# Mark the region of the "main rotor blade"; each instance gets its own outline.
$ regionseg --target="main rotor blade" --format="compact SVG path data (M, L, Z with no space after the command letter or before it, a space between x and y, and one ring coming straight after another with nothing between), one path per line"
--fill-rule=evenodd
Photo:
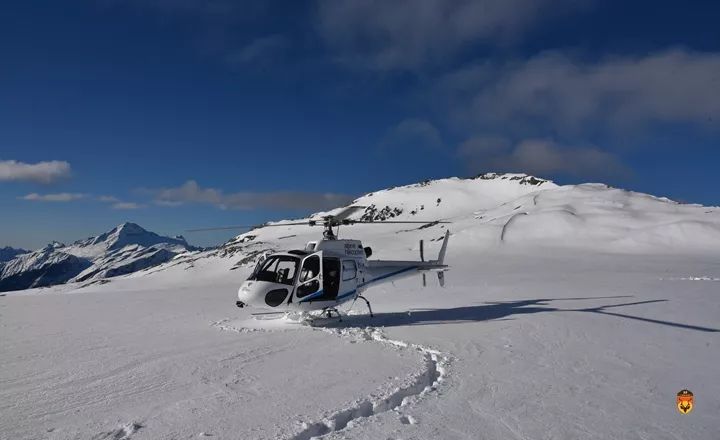
M266 227L273 227L292 226L296 225L315 226L306 221L307 222L297 222L278 224L254 225L241 225L221 227L217 227L201 228L186 230L186 232L196 232L211 231L222 230L245 229L256 229Z
M256 229L266 227L277 227L303 225L306 226L325 226L325 222L335 226L341 225L364 224L429 224L452 223L448 221L368 221L344 219L339 221L335 218L328 219L330 220L320 219L298 222L285 223L277 224L251 225L240 225L220 227L199 228L186 230L186 232L199 232L240 229ZM356 209L351 210L355 211Z
M351 215L360 210L366 209L366 206L350 206L335 214L337 215L329 216L329 219L333 222L340 222L346 219Z
M306 221L302 222L296 222L277 224L269 224L261 225L258 227L278 227L296 225L315 226L315 221Z
M200 228L185 230L185 232L197 232L212 231L222 230L245 229L253 229L258 227L259 226L241 225L238 225L234 226L216 227Z

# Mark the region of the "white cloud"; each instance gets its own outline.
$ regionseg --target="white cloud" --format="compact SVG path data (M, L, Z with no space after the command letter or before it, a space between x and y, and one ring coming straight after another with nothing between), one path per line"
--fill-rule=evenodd
M177 201L161 200L156 200L158 199L154 200L154 203L159 206L170 207L175 207L183 205L184 202Z
M540 21L576 11L590 4L590 0L355 0L320 0L318 10L318 31L329 47L335 50L340 60L348 64L379 70L404 69L413 69L442 62L470 44L507 44L517 40Z
M594 62L581 61L556 52L541 54L526 61L503 64L486 63L456 72L444 78L438 92L448 98L453 118L477 130L500 126L533 135L546 133L583 134L595 129L619 131L640 128L655 123L689 123L709 127L720 118L720 54L691 52L679 48L645 56L625 57L614 57Z
M109 203L111 208L115 210L131 210L140 209L146 206L135 202L127 202L120 199L114 196L106 195L96 196L94 199L100 202Z
M78 193L61 193L45 194L31 193L19 198L25 200L31 201L50 202L68 202L86 198L87 196L86 194Z
M111 205L112 209L119 210L132 210L139 209L143 207L143 205L137 203L131 202L118 202Z
M47 194L31 193L21 197L19 199L31 201L44 202L69 202L84 199L105 203L109 203L111 208L117 210L131 210L143 208L144 205L133 202L128 202L122 201L116 197L107 195L95 196L83 193L65 193L53 193Z
M193 179L178 187L155 190L144 190L154 195L156 204L167 206L175 206L185 203L196 203L213 205L222 209L234 209L249 210L261 208L278 209L295 209L307 211L324 210L341 206L346 204L353 200L352 196L334 193L318 193L291 191L262 193L252 192L239 192L226 194L222 191L217 189L200 187Z
M67 177L71 176L71 168L69 163L65 161L45 161L32 164L20 162L13 160L8 160L4 161L0 161L0 181L23 181L48 184Z
M528 139L514 145L505 139L492 137L476 137L465 142L458 148L458 154L474 173L485 172L519 172L544 176L561 174L584 178L624 178L632 173L615 155L591 146L564 146L548 139Z

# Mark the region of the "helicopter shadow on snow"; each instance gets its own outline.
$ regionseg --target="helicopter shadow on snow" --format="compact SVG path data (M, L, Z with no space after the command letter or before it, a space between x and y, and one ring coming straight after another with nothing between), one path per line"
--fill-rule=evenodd
M614 296L567 298L546 298L499 302L491 302L475 305L437 309L413 309L403 312L388 312L375 313L373 318L369 314L345 315L341 321L335 320L314 324L329 328L368 327L394 327L420 325L458 324L476 322L507 320L512 320L514 316L539 313L553 313L566 312L598 314L690 330L706 332L720 332L720 329L649 318L621 313L608 310L628 306L652 304L670 301L665 299L638 301L583 308L562 308L553 306L549 303L564 301L578 301L608 299L633 298L629 295Z

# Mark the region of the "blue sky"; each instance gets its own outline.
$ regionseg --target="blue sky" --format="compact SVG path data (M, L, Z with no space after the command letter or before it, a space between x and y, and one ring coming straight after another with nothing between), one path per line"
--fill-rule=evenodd
M226 0L105 0L65 2L31 0L4 5L0 25L0 244L34 248L53 240L71 241L104 231L123 221L133 221L162 234L177 234L194 227L254 223L277 218L296 217L341 204L365 192L429 178L475 175L487 171L527 172L565 183L596 181L691 202L719 205L715 173L720 163L720 13L719 2L559 0L236 1ZM187 235L191 242L207 245L224 240L233 232Z

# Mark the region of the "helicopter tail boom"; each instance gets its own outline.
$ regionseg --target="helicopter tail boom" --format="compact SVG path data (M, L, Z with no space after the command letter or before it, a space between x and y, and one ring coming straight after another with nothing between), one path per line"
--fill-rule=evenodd
M448 270L448 266L444 262L450 232L446 232L440 252L436 260L424 261L424 253L422 241L420 247L421 257L421 261L375 260L367 260L367 266L370 277L366 284L374 283L383 280L387 281L411 275L415 273L437 272L440 284L444 286L444 271Z

